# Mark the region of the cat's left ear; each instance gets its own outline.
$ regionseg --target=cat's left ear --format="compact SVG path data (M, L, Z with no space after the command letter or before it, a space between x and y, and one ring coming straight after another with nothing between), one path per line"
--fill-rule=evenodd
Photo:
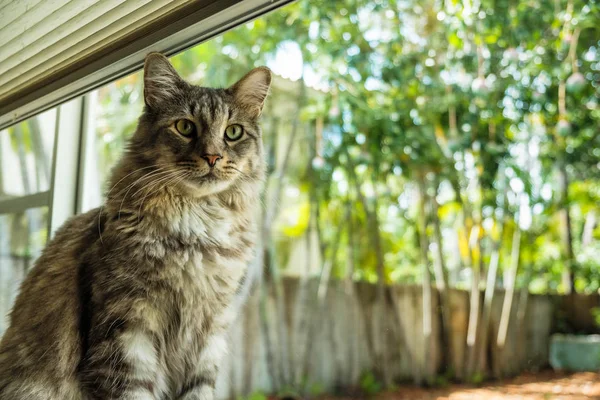
M173 99L179 92L179 88L183 82L167 58L163 55L159 53L151 53L146 56L144 67L144 97L146 105L153 109L157 109L162 103Z
M229 89L232 92L237 103L244 107L252 114L257 117L261 114L265 100L268 94L272 78L272 74L269 68L265 67L259 67L254 69L247 74Z

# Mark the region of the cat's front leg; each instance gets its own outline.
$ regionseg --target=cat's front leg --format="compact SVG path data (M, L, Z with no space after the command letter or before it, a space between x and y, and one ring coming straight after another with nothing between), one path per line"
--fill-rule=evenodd
M223 333L211 335L206 341L205 345L200 355L196 370L188 380L181 394L176 400L213 400L218 372L218 368L221 361L227 350L227 341Z
M214 395L215 390L214 386L214 382L209 382L204 379L199 379L191 383L176 400L213 400L215 396Z
M83 381L90 399L117 400L155 400L158 389L157 384L160 380L158 374L158 356L151 336L140 330L126 330L105 339L90 348L83 370Z

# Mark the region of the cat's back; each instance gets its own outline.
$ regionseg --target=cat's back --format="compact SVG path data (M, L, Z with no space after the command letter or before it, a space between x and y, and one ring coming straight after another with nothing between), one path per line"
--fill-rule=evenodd
M98 238L98 217L99 209L95 209L87 213L76 216L67 221L47 246L33 268L23 282L11 314L10 326L0 341L0 399L80 399L80 394L76 379L76 371L81 355L81 343L79 328L81 312L79 270L85 250L91 247Z

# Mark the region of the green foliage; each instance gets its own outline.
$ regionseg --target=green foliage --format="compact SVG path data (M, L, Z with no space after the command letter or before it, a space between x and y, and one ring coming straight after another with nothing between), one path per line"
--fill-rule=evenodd
M239 399L237 400L268 400L268 398L264 393L260 392L254 392L249 395L244 397L241 396L237 398Z
M324 393L325 393L325 387L321 384L316 382L311 384L308 387L308 394L311 396L318 396Z
M360 387L363 392L370 396L378 393L383 390L383 385L375 376L372 372L367 372L361 377L360 382Z
M476 373L472 375L468 381L472 384L475 385L481 385L485 380L485 375L481 372L476 372Z
M600 328L600 307L593 307L591 311L595 321L597 327Z
M276 65L295 51L299 70L302 78L294 82L277 78L264 114L264 142L269 165L271 188L284 178L280 213L274 223L273 238L277 264L281 269L293 262L303 238L318 230L321 250L334 259L333 276L347 277L352 259L355 267L351 278L374 282L381 277L390 282L419 283L424 278L416 226L420 212L417 183L422 180L426 187L426 232L432 246L441 245L452 285L466 286L473 266L489 263L493 239L505 219L506 232L501 239L501 274L510 261L512 232L517 228L526 232L518 283L538 292L565 291L561 276L566 266L574 270L576 290L590 293L598 290L598 234L594 232L592 244L583 245L583 226L589 213L600 213L600 150L600 47L599 38L600 8L596 0L505 2L483 1L468 7L460 2L377 0L299 1L173 57L174 66L191 82L227 87L253 66L267 64L283 75L289 72ZM98 141L102 147L101 170L113 165L143 106L141 75L137 73L101 90ZM571 211L573 260L566 260L564 222L559 215L566 203ZM570 180L566 200L557 178L557 170L564 167ZM285 159L287 143L293 131L297 131L283 178L277 175ZM432 196L439 201L439 215L430 213ZM438 224L444 241L438 244L432 234ZM331 254L331 246L339 237L339 250ZM305 86L318 84L324 91ZM377 233L381 246L373 245Z

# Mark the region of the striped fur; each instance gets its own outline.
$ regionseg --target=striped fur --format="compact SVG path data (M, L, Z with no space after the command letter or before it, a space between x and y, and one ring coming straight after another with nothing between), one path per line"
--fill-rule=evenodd
M220 361L227 348L225 334L234 317L233 299L246 273L246 266L253 256L260 191L264 174L264 163L258 118L270 83L270 72L264 68L256 69L229 89L212 89L190 85L181 79L163 56L151 53L145 64L145 91L146 107L123 158L113 171L104 206L68 220L47 247L22 286L11 316L11 324L0 344L0 398L18 400L144 399L203 400L212 399ZM177 132L175 122L182 117L192 121L198 132L194 137L184 137ZM234 142L224 140L224 128L233 123L244 126L244 138ZM223 156L212 170L202 156L207 153Z

